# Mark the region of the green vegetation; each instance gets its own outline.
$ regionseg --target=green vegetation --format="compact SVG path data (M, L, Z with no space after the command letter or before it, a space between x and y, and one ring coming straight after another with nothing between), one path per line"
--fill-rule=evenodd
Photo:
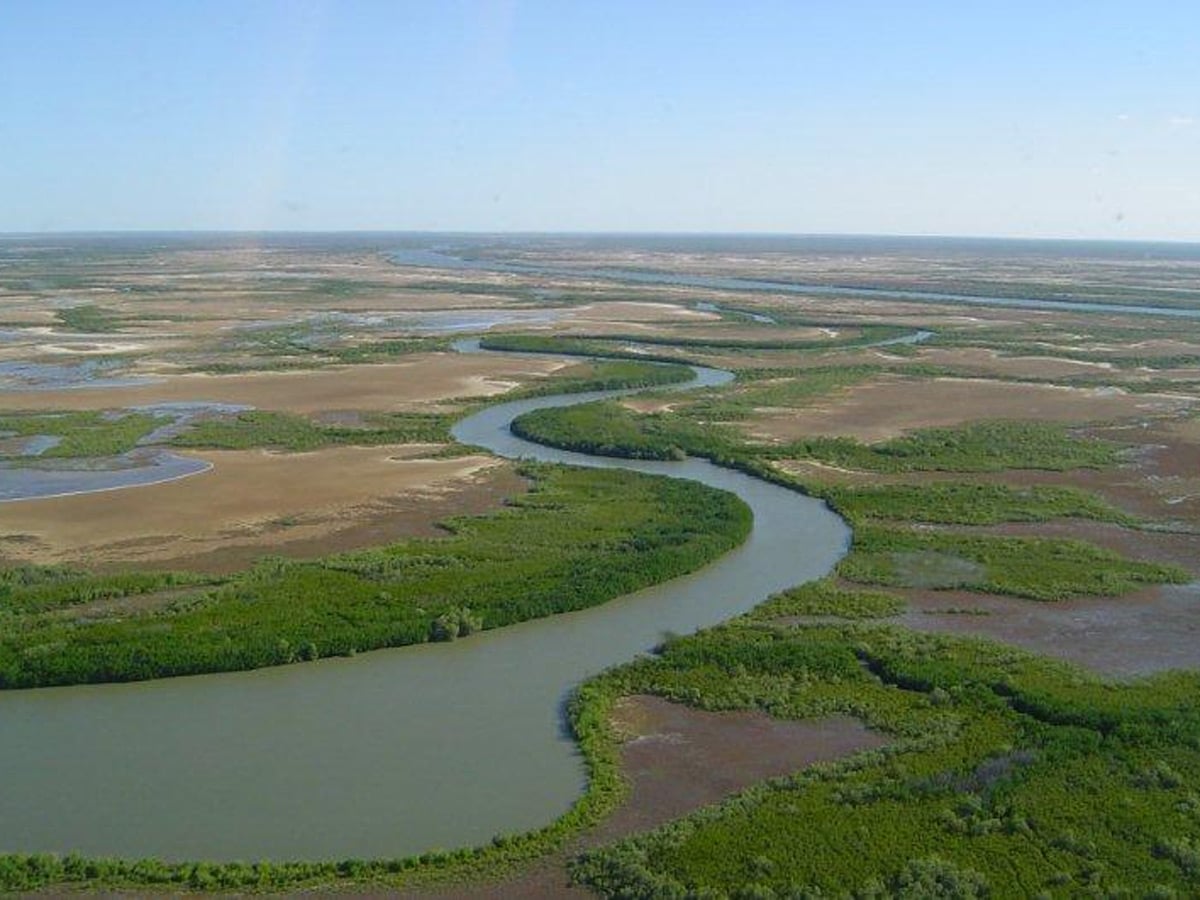
M670 642L657 657L613 669L587 686L586 700L648 692L707 709L757 709L784 719L848 714L893 737L889 746L756 786L725 802L614 846L585 853L573 866L575 878L607 897L870 897L1193 896L1200 887L1196 850L1200 843L1200 716L1194 703L1200 675L1178 673L1125 685L1105 683L1071 667L985 641L916 635L896 629L862 625L792 629L736 624Z
M23 616L71 608L93 603L217 583L218 579L208 576L171 572L137 572L96 574L73 568L48 566L20 566L0 571L0 621L16 626L16 620Z
M1135 518L1114 508L1092 494L1074 488L1051 486L1019 488L998 484L934 482L925 484L897 484L861 486L810 486L810 492L827 500L834 509L853 522L873 520L938 524L989 525L1007 522L1042 522L1057 518L1079 518L1133 525Z
M846 438L816 438L798 441L772 448L774 458L812 459L838 467L885 473L920 471L988 472L1009 469L1041 469L1058 471L1083 467L1098 468L1117 463L1119 448L1110 442L1073 436L1067 427L1054 423L1014 421L981 421L954 428L927 428L884 442L868 445Z
M91 304L60 309L54 313L61 326L69 330L88 333L113 333L121 330L123 317L117 311Z
M712 390L694 400L686 400L674 409L708 421L728 422L743 419L765 408L800 408L808 405L815 399L829 395L842 388L857 384L885 370L877 366L836 366L794 370L742 370L738 372L738 380L727 387Z
M736 435L730 428L706 427L681 417L667 414L638 415L615 401L598 401L569 407L536 410L515 418L510 427L517 436L542 444L599 455L640 459L681 459L686 454L714 457L721 455L724 450L736 447Z
M314 450L337 445L369 446L406 443L451 443L450 426L464 413L427 413L405 412L363 414L361 427L319 424L301 415L261 410L243 411L232 417L200 421L172 440L172 445L179 447L234 449L268 447L296 452ZM574 367L575 371L559 376L554 376L503 395L503 400L555 394L652 386L683 382L692 379L692 371L685 366L617 362Z
M537 617L588 607L697 568L744 540L750 529L750 510L735 496L694 483L627 472L528 466L521 471L534 482L531 490L497 513L446 521L447 538L416 540L309 561L267 560L211 589L196 590L136 614L72 616L71 604L121 594L123 585L144 593L201 579L168 575L84 576L29 568L11 576L0 598L0 688L132 680L275 665L311 658L454 637L482 628L494 628Z
M40 454L40 458L68 458L113 456L132 450L140 440L164 422L160 417L146 413L83 411L82 412L18 413L0 416L0 432L12 432L21 436L52 436L61 438L59 443Z
M911 329L895 326L866 324L840 327L849 332L844 336L810 340L725 338L716 335L698 337L666 336L660 337L643 334L609 334L572 336L504 334L488 335L481 339L482 348L493 350L649 360L679 361L681 353L664 353L653 348L677 349L683 353L724 355L741 352L781 350L791 351L832 350L866 346L910 333Z
M449 350L451 342L448 338L428 337L417 338L392 339L363 342L348 346L333 346L319 349L335 364L364 364L386 362L396 358L419 353Z
M803 584L771 596L747 615L748 619L769 620L793 616L826 616L847 619L865 619L889 617L904 612L906 605L902 599L892 594L876 591L850 590L839 587L829 578Z
M253 371L302 370L334 365L383 363L412 354L448 350L452 342L448 337L416 337L348 342L326 334L319 320L243 330L237 336L220 347L223 357L241 357L212 360L190 367L189 371L211 374L234 374Z
M548 335L495 334L482 337L479 344L483 349L527 353L543 353L573 356L679 363L683 358L680 354L657 352L645 352L628 347L629 341L615 342L584 337L563 337Z
M1086 595L1120 595L1148 584L1185 583L1192 578L1181 568L1126 559L1112 552L1081 541L1057 539L1002 537L943 532L920 532L863 525L856 529L851 553L840 562L836 571L847 580L876 585L942 589L955 588L1051 601Z
M409 443L448 443L452 441L449 430L457 415L445 413L383 413L363 414L363 427L354 427L318 424L300 415L269 411L251 410L242 412L231 418L210 419L196 423L171 440L171 445L179 447L231 449L266 447L301 452L342 445L369 446Z
M600 401L567 408L538 410L519 417L513 424L513 431L526 439L556 447L611 456L662 459L678 458L685 454L705 457L721 463L732 460L809 459L837 467L884 473L929 471L988 472L1014 468L1060 470L1111 465L1118 460L1119 448L1110 442L1073 436L1065 426L1045 422L989 421L970 423L957 428L927 428L878 444L864 444L849 438L818 437L782 444L752 444L731 426L696 421L688 411L639 414L613 401Z
M556 373L542 381L528 384L504 395L503 400L519 399L530 397L595 391L644 388L683 383L693 380L694 374L690 368L684 365L668 363L649 363L637 361L601 361L594 363L584 363Z

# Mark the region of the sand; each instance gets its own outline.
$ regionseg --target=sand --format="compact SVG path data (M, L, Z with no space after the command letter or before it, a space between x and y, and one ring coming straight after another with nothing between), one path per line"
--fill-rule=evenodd
M503 393L525 379L546 375L567 364L553 358L495 354L467 355L452 353L419 354L398 363L325 368L311 371L217 375L191 374L165 377L159 382L119 388L11 392L0 395L6 409L101 409L167 402L210 401L246 405L264 409L301 413L348 409L383 411L407 408L420 403L462 397L483 397Z
M916 379L888 375L844 390L801 410L765 411L744 423L752 434L783 440L819 435L852 437L865 442L881 442L918 428L955 426L966 422L993 419L1036 420L1079 423L1168 415L1190 406L1188 398L1148 394L1129 394L1113 387L1083 388L959 378Z
M265 451L209 451L193 454L213 463L209 472L164 484L91 494L0 504L0 552L10 560L83 564L142 563L212 554L232 546L251 546L254 556L276 551L279 546L303 541L318 553L327 536L388 512L389 502L405 498L420 501L434 514L447 515L446 506L431 502L443 494L470 490L488 469L506 465L491 456L470 456L452 459L404 458L429 448L395 447L343 447L302 454L284 454Z

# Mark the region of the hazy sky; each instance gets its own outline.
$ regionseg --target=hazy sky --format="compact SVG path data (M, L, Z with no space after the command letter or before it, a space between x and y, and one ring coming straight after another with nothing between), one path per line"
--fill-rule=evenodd
M742 231L912 233L1200 240L1200 0L953 2L821 0L702 2L553 0L549 2L170 0L0 0L0 231L100 229L330 229Z

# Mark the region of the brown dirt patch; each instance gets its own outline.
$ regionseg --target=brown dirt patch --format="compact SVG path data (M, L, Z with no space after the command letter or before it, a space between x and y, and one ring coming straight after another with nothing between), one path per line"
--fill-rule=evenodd
M630 799L591 835L597 845L665 823L768 778L789 774L815 763L838 759L888 742L885 737L864 727L858 720L842 716L800 721L777 719L760 712L708 712L649 696L624 697L614 714L615 726L627 737L622 752L622 765L631 782Z
M314 371L225 375L194 374L167 376L162 382L121 388L15 392L2 395L8 409L100 409L166 402L213 401L253 406L257 408L302 413L351 409L370 411L394 410L427 401L472 396L491 396L508 390L525 379L551 373L565 364L552 358L499 354L472 355L440 353L414 356L404 362L323 369Z
M1006 642L1034 652L1076 663L1107 676L1128 677L1181 668L1200 668L1200 584L1151 588L1118 598L1093 598L1055 603L1040 603L1014 598L956 592L903 592L911 608L904 614L888 621L919 631L978 636Z
M205 570L227 571L240 568L266 552L308 556L377 543L406 534L432 532L434 523L450 514L487 508L519 490L520 481L508 465L488 456L473 456L451 459L405 459L406 446L361 448L346 447L301 454L283 454L264 451L217 451L200 454L215 465L209 472L172 482L131 489L0 505L0 533L21 534L22 540L2 544L7 561L54 563L193 565Z
M1079 423L1164 415L1177 412L1189 404L1186 399L1146 394L1129 394L1114 388L1078 388L957 378L914 379L897 376L887 376L845 389L804 409L772 412L755 417L746 423L746 428L756 434L784 440L816 435L845 436L868 442L884 441L918 428L955 426L965 422L989 419L1043 420Z

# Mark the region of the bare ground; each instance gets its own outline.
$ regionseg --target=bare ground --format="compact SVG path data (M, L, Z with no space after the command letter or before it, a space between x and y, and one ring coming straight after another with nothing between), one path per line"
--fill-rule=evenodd
M1119 598L1092 598L1054 603L1040 603L1016 598L958 592L901 591L909 604L908 612L887 621L920 631L984 637L1013 644L1027 650L1079 664L1102 675L1121 678L1151 674L1176 668L1200 668L1200 584L1154 587Z
M7 409L102 409L168 402L193 402L208 401L247 405L265 409L301 413L350 409L384 411L406 408L420 403L461 397L490 396L507 391L526 378L545 375L565 365L561 361L544 357L439 353L418 355L397 363L328 368L314 371L214 375L196 374L166 376L161 382L118 388L12 392L2 395Z
M118 491L0 504L0 552L8 562L128 564L198 568L209 572L239 569L265 553L310 556L433 531L434 523L452 514L481 511L522 490L522 482L509 465L486 455L448 459L404 458L427 447L394 446L365 448L343 447L302 454L282 454L259 450L203 452L202 456L215 464L207 473L172 482Z
M884 441L918 428L955 426L970 421L990 419L1038 420L1080 423L1173 414L1190 405L1188 399L1172 396L1126 393L1115 388L1083 388L956 378L914 379L891 375L846 388L803 409L765 412L746 421L745 428L755 434L779 440L787 440L818 435L851 437L867 442Z

